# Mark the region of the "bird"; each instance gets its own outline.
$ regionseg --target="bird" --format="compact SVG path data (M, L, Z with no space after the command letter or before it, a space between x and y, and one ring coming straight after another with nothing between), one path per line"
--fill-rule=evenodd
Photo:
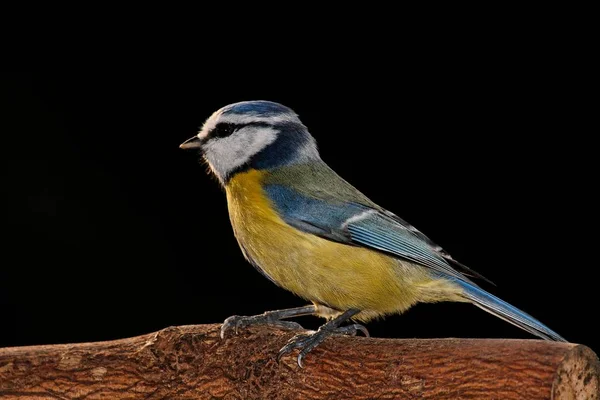
M279 103L263 100L230 103L216 111L206 120L197 134L180 145L181 149L196 150L225 190L231 226L240 248L247 261L273 283L291 292L310 303L301 307L270 311L254 316L231 316L221 326L221 337L225 338L230 332L253 325L265 324L294 329L302 327L288 318L313 314L327 320L316 331L302 332L292 337L277 355L277 359L298 349L297 362L301 368L307 354L333 334L355 335L359 332L369 335L363 323L392 314L401 314L417 303L430 303L449 301L470 303L542 339L560 341L566 340L536 319L481 288L473 279L485 278L456 260L447 252L414 227L393 213L379 206L341 177L322 160L314 138L293 110Z

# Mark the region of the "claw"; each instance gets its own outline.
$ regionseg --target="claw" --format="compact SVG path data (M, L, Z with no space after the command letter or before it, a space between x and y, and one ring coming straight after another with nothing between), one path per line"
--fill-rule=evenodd
M303 360L306 355L325 340L332 332L328 330L320 330L310 334L299 334L291 338L285 346L278 352L277 361L279 362L283 356L295 349L301 349L297 357L297 363L301 369L303 366Z
M363 333L365 337L370 337L370 335L367 329L367 328L362 325L358 324L354 324L346 326L337 328L335 333L340 333L346 335L356 336L357 332L359 331Z
M287 354L292 350L290 349L286 349L287 345L280 349L280 350L277 355L276 360L278 363L280 362L282 357Z
M361 331L365 337L370 337L370 334L366 327L363 326L359 324L357 324L357 329Z
M324 341L329 336L336 333L355 336L358 331L362 332L365 336L369 336L368 330L363 326L359 324L354 324L346 326L333 328L324 326L317 331L310 334L302 333L291 338L287 343L279 352L277 356L277 361L280 362L281 358L295 349L301 349L297 357L297 363L300 368L304 368L303 360L305 356Z
M237 334L238 332L238 328L240 319L245 317L242 317L234 315L227 318L223 323L221 327L220 335L221 339L224 339L228 330L230 330L233 326L234 330L234 333Z
M279 362L283 356L289 353L293 350L297 348L303 348L304 344L303 342L313 335L305 334L298 334L291 338L284 347L281 348L277 356L277 361Z
M300 368L304 368L303 362L302 361L304 357L304 353L305 352L301 351L298 356L297 359L297 363Z

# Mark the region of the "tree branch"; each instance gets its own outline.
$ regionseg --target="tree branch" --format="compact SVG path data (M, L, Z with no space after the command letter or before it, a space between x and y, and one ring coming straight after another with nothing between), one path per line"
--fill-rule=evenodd
M294 354L284 357L280 364L275 361L276 353L294 333L266 327L243 330L237 335L224 340L219 339L219 325L169 327L156 333L107 342L8 348L0 349L0 398L5 399L335 399L530 399L600 399L600 364L596 355L587 346L531 340L417 339L384 339L337 337L328 339L306 357L304 370L297 367Z

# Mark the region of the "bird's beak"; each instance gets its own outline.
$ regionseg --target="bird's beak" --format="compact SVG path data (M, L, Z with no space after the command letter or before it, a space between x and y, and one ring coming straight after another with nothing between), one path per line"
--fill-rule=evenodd
M179 148L184 149L189 149L200 148L202 144L202 141L196 136L195 136L191 138L182 143L179 147Z

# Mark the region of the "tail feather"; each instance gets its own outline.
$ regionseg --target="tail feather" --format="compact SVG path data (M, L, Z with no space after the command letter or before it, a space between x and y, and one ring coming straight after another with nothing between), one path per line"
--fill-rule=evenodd
M464 288L464 296L471 301L477 306L490 313L530 333L543 339L566 342L566 340L555 332L550 329L536 319L506 302L478 287L467 282L457 281L458 284Z

